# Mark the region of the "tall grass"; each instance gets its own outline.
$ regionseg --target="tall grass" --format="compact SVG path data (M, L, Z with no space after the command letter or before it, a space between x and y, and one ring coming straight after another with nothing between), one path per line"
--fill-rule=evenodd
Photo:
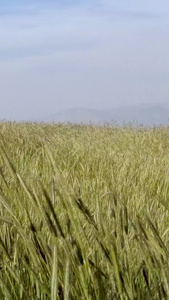
M149 129L125 127L121 128L107 126L103 127L66 125L17 123L0 123L0 299L93 299L132 299L169 299L169 128L157 128Z

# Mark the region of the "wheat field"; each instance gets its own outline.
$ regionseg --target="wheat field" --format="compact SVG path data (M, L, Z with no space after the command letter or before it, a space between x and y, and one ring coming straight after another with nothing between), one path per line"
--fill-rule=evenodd
M119 128L115 126L95 126L18 123L0 122L0 299L49 299L53 300L66 299L106 300L113 299L169 299L169 128L149 128L126 126Z

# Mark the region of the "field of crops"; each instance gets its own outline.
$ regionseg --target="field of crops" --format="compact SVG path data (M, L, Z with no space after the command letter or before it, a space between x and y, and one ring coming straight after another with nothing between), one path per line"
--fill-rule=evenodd
M0 123L0 299L49 299L53 300L60 299L104 300L115 299L169 299L169 128L156 128L150 129L126 127L121 128L110 126L101 127L74 125L34 124Z

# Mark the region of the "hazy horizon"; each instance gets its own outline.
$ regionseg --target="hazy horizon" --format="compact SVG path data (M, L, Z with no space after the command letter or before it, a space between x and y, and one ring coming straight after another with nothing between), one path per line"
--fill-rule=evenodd
M136 105L143 103L148 104L160 104L169 102L169 88L168 84L169 72L169 59L168 55L169 41L169 4L166 0L158 1L154 0L144 1L125 0L119 1L102 0L94 1L66 1L43 0L39 1L2 0L0 7L0 96L1 100L0 113L0 119L26 120L50 115L69 108L82 107L102 110L121 106Z

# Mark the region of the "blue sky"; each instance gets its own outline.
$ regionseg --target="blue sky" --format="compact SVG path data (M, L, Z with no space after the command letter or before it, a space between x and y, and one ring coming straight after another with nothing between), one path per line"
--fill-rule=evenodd
M168 82L169 74L169 2L165 0L136 1L132 0L93 0L88 1L52 0L27 1L15 0L1 0L0 7L0 99L0 118L21 120L48 116L61 110L73 107L85 107L102 109L115 107L123 105L145 103L160 103L169 101L169 86Z

